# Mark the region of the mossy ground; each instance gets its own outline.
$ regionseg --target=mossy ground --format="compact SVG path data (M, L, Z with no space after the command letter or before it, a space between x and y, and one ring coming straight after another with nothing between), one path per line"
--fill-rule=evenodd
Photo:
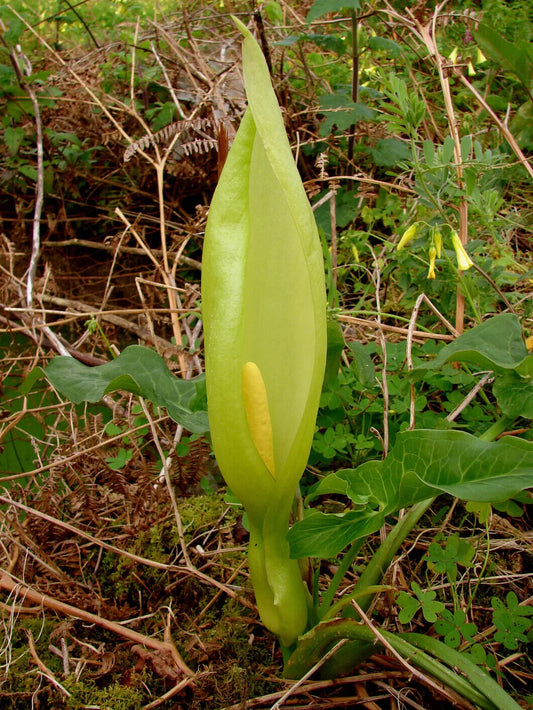
M238 514L225 503L222 493L189 497L180 508L188 542L197 537L204 540L204 556L191 559L196 569L203 568L203 579L188 573L170 572L136 564L107 552L101 557L98 589L107 609L116 608L119 617L134 619L128 626L141 633L161 637L170 612L170 634L183 659L196 673L193 686L158 706L164 709L192 708L200 710L222 707L273 690L275 686L270 676L280 672L280 656L273 652L273 639L258 625L254 611L238 601L240 597L253 603L246 575L233 574L230 587L238 596L234 599L206 580L212 579L224 584L232 572L244 566L245 554L241 546L231 545L231 531L235 528ZM5 636L0 683L1 707L6 710L22 710L31 706L44 710L96 707L112 710L137 710L165 694L177 680L166 676L154 655L138 656L132 644L110 632L78 620L67 620L40 608L33 617L21 616L13 618L6 604L2 613ZM168 560L179 554L179 538L174 519L170 517L140 533L128 545L128 551L159 561ZM60 652L65 647L69 673L66 673ZM208 556L222 542L231 550L225 555L222 549ZM30 633L34 643L34 654L30 653L28 639ZM50 678L43 675L44 666L50 671Z

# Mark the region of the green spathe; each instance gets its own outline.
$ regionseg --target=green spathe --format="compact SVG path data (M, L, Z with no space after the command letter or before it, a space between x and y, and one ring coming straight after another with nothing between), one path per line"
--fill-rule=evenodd
M220 469L230 488L246 508L250 524L249 563L258 605L264 624L290 646L307 624L307 591L301 579L298 563L289 557L286 535L295 492L309 455L324 372L326 352L326 300L321 247L312 211L296 167L264 58L256 41L240 21L236 21L244 36L243 63L245 86L249 105L233 143L211 205L205 239L202 275L202 290L208 410L213 446ZM256 419L243 397L243 370L253 368L254 380L264 383L265 393L247 394L246 402L260 401L268 416L261 411ZM273 449L273 463L264 452Z

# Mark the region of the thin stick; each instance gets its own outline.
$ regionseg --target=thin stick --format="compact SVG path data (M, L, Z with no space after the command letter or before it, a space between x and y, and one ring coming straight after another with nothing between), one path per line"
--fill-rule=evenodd
M337 241L336 209L336 189L332 189L331 191L330 206L330 218L331 240L331 268L333 285L336 291L337 285L337 270L338 264ZM338 297L334 294L335 299Z
M52 672L38 656L34 640L33 635L30 629L25 629L28 641L30 653L38 668L42 675L67 697L71 697L71 693L57 680Z
M283 694L271 708L270 710L279 710L284 702L309 678L346 643L348 642L348 639L341 639L316 663L293 685Z
M454 65L452 69L455 75L461 82L472 94L484 109L491 117L498 127L505 139L509 144L520 162L533 179L533 167L520 148L513 135L502 121L498 117L488 104L484 98L477 90L464 76L460 68Z
M337 316L338 320L344 322L365 327L375 328L379 325L375 321L364 319L349 315L341 314ZM424 339L430 339L450 341L454 340L456 336L415 330L413 332L413 337ZM406 335L408 334L408 328L390 325L381 323L379 327L386 331ZM455 330L452 325L452 332L456 331Z
M382 377L381 388L383 395L383 458L387 457L389 442L389 420L388 416L389 410L389 397L387 375L387 359L386 340L383 331L381 320L380 279L380 275L379 262L377 256L371 246L369 245L370 250L372 254L375 266L375 276L372 277L374 281L376 290L375 297L376 301L378 337L382 350Z
M416 667L412 665L391 645L357 603L354 599L351 601L354 608L366 625L382 645L389 650L389 651L411 674L425 685L433 689L448 699L453 699L445 689L430 678L419 671ZM469 703L469 707L472 707Z
M188 552L184 536L183 527L175 494L170 477L170 468L172 460L171 456L165 454L156 428L151 415L143 399L139 398L145 415L148 421L153 439L162 463L162 473L165 480L173 511L179 538L181 550L187 567L193 568ZM181 438L183 426L178 424L175 443L177 444Z
M463 168L460 137L452 99L449 77L444 71L444 64L436 43L436 24L439 12L443 7L447 0L436 7L432 17L431 28L422 25L416 21L420 34L430 55L433 59L437 68L441 85L450 132L454 145L454 155L457 178L457 184L460 190L464 189L463 176ZM458 209L459 215L459 239L465 247L468 240L468 202L464 195L460 200ZM465 298L458 282L457 286L455 327L461 334L464 328Z
M33 304L34 284L40 251L40 222L44 200L44 155L42 125L39 104L36 94L31 85L24 78L32 74L32 67L29 60L17 46L17 51L12 47L8 47L9 54L19 85L29 96L34 110L36 136L37 166L34 212L32 223L32 249L28 271L26 286L26 303L29 308ZM0 28L5 31L4 23L0 21ZM2 43L7 46L5 41L2 37ZM20 69L22 63L24 70Z
M44 200L44 159L42 125L39 104L34 91L29 85L26 85L26 90L31 99L34 108L35 116L37 159L37 169L36 192L33 220L32 235L32 250L28 272L26 296L27 305L31 307L33 300L34 284L40 252L40 221Z
M406 355L408 371L413 370L412 352L413 334L414 336L416 322L421 305L424 301L452 333L454 337L459 335L458 331L451 324L438 310L423 292L418 297L412 312L407 333L407 340ZM413 381L410 382L410 421L408 430L413 430L415 426L415 386Z
M492 371L485 374L466 396L458 406L446 417L446 421L453 422L459 415L477 395L480 390L494 379Z
M20 595L34 603L51 609L67 616L71 616L107 629L135 643L139 643L153 649L170 654L176 665L182 673L190 678L194 675L193 671L186 665L173 643L160 641L152 637L145 636L133 630L94 614L44 595L15 580L4 571L0 569L0 588L16 595Z
M68 246L79 246L99 250L110 251L114 251L114 246L103 242L97 242L92 240L74 238L70 239L55 241L47 241L42 248L52 248ZM184 265L196 269L201 270L201 262L184 255L180 255L180 262ZM123 246L121 249L122 253L136 255L142 255L147 253L146 248ZM150 256L158 257L162 255L162 250L158 249L150 249Z

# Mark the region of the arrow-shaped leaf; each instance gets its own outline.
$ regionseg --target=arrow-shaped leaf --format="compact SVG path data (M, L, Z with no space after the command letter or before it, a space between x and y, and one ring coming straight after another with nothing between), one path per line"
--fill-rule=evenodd
M523 339L520 323L516 315L506 313L495 316L466 332L441 349L435 358L430 362L418 365L413 372L439 368L448 361L457 361L470 363L487 370L507 371L514 370L523 377L533 377L533 356L529 355Z
M203 433L209 429L203 394L203 376L190 380L177 379L169 370L163 358L150 349L135 344L126 348L116 359L97 367L89 367L70 357L55 357L46 368L35 368L25 382L25 389L29 390L35 381L43 376L65 397L75 403L100 401L109 391L124 390L145 398L158 407L165 407L170 417L193 433Z
M483 502L497 502L510 498L520 491L533 486L533 442L507 436L497 442L487 442L464 432L448 431L418 430L399 434L393 448L385 460L367 462L355 469L349 469L332 474L331 487L327 476L319 485L314 493L338 493L342 488L342 481L346 482L346 493L358 506L342 514L329 514L313 511L303 520L293 526L288 535L293 557L314 556L324 558L332 557L353 541L377 531L384 523L386 516L392 515L400 509L431 498L443 492L468 500ZM368 503L360 505L366 497Z

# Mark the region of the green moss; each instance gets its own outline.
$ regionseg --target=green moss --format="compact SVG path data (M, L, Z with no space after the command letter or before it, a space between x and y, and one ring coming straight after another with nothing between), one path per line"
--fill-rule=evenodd
M77 710L88 705L97 706L102 710L106 709L113 710L139 710L142 706L145 699L141 683L141 676L133 674L128 679L128 685L117 681L105 687L99 687L93 682L77 682L73 679L67 678L62 685L72 694L66 701L65 707Z
M98 570L99 591L109 605L115 605L127 616L139 616L139 600L142 596L142 611L147 616L134 628L144 634L161 634L162 620L160 615L151 616L149 612L171 606L174 615L171 633L177 647L190 667L200 671L193 694L187 691L178 703L171 701L161 706L161 710L174 710L183 701L188 710L208 710L274 691L275 685L267 678L272 662L272 638L253 623L246 608L237 600L230 599L217 588L192 575L178 575L136 563L106 551L102 554ZM48 649L65 620L50 614L48 619L18 619L8 647L11 661L3 678L0 674L1 710L27 710L37 692L40 710L69 710L91 706L114 710L137 710L163 694L168 687L148 663L140 674L135 669L138 658L122 639L97 627L88 628L80 622L74 622L69 631L72 657L83 656L84 650L76 644L77 638L114 654L115 664L109 672L99 677L91 676L92 666L84 668L79 678L63 677L62 660ZM235 525L239 512L232 509L223 517L227 509L223 493L183 499L179 504L187 543L195 542L188 550L194 557L194 546L199 543L207 548L220 538L220 528ZM168 513L158 523L138 532L127 549L136 554L168 563L174 561L180 549L174 516ZM229 570L238 569L245 557L243 549L219 556L203 570L211 577L226 582ZM51 683L42 679L29 652L26 631L31 630L39 657L71 695L67 697ZM248 586L247 578L235 576L231 584ZM273 674L280 671L279 665L274 665ZM202 568L202 560L192 558ZM6 657L0 660L5 670ZM195 636L199 643L190 643Z

